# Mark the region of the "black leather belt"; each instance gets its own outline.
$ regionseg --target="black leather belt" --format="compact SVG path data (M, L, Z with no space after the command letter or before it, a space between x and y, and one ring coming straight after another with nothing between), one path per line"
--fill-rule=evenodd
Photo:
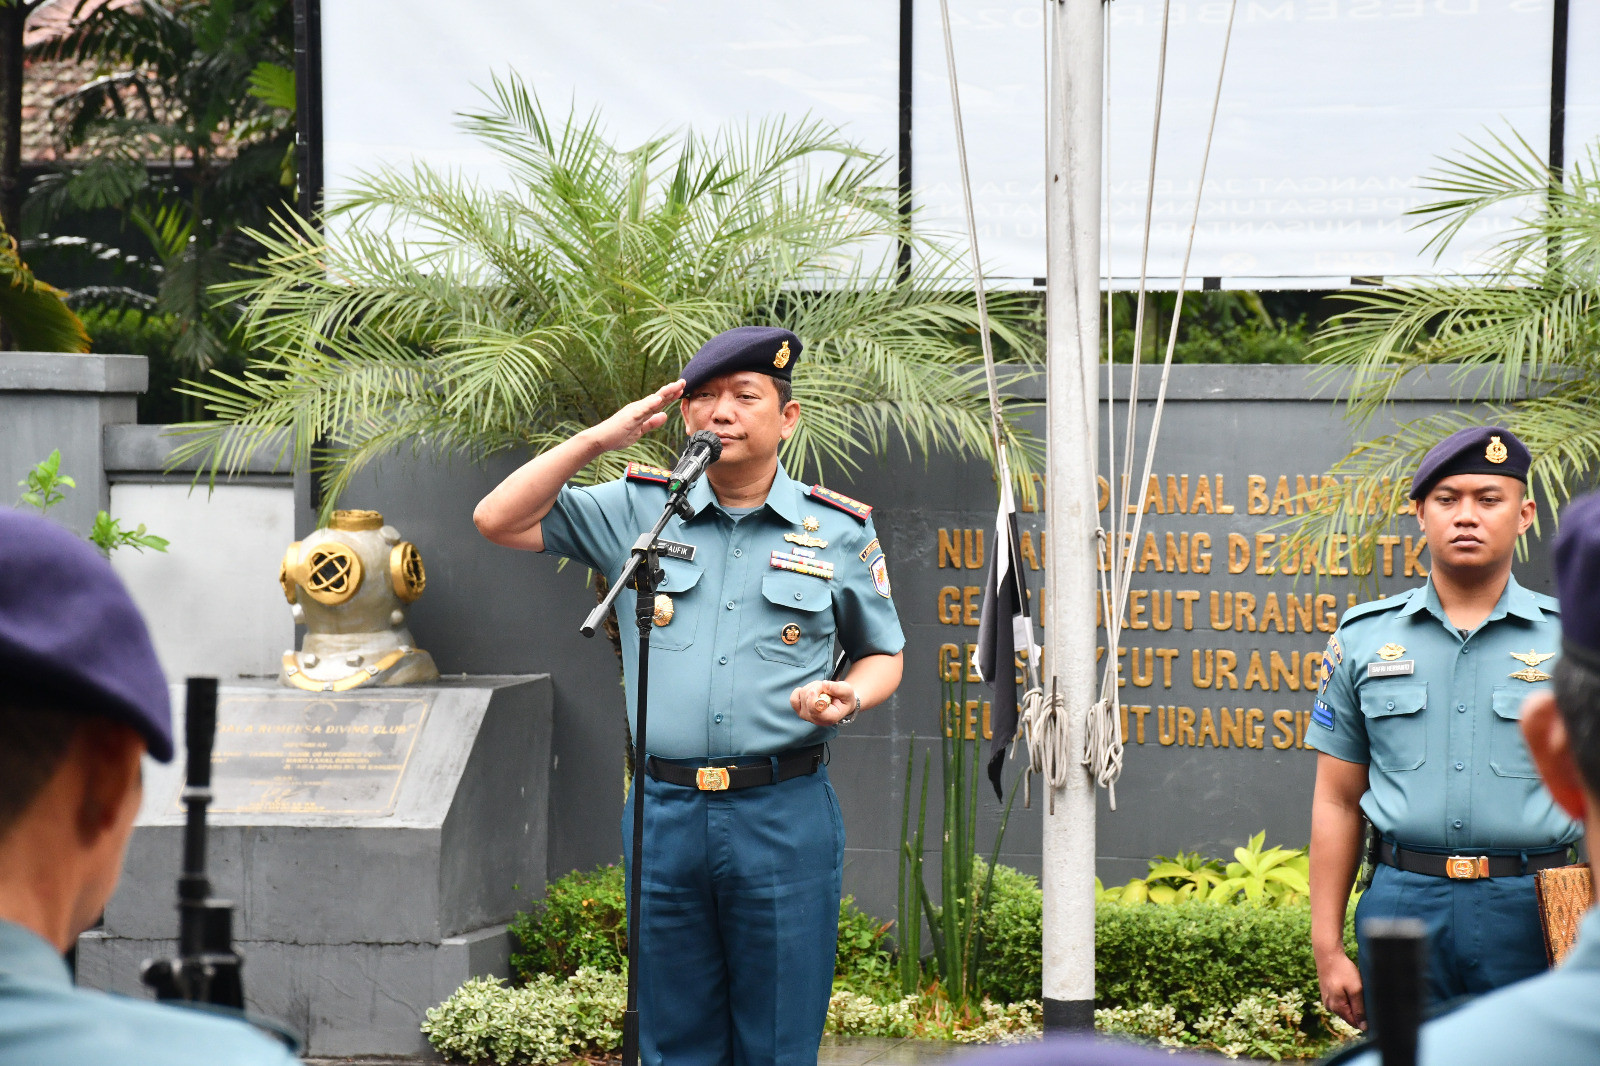
M1380 862L1408 872L1454 879L1476 879L1526 875L1566 865L1569 861L1567 848L1529 853L1525 862L1522 854L1467 854L1449 855L1416 851L1384 841L1379 844L1378 857Z
M771 784L816 773L824 759L825 745L819 744L783 753L765 761L748 765L706 766L689 766L649 756L646 761L646 771L651 777L664 782L706 791L736 790Z

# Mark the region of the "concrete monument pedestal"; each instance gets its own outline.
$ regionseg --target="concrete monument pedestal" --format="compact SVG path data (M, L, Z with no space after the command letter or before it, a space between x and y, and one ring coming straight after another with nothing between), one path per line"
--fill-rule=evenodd
M509 974L506 923L545 883L552 696L547 675L446 678L434 684L322 694L285 689L272 684L225 686L220 693L208 859L215 895L235 901L234 928L249 1009L285 1022L304 1035L307 1055L421 1056L429 1050L418 1028L425 1012L471 976ZM142 960L174 951L177 922L175 886L181 862L183 751L167 766L148 763L144 801L119 889L107 908L103 926L79 938L78 980L88 986L144 997L138 976ZM182 687L174 687L175 718L181 719Z

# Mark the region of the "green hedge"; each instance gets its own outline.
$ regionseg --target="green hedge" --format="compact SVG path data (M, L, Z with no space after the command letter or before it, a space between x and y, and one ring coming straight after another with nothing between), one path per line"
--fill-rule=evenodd
M1172 1007L1180 1019L1191 1022L1220 1007L1229 1007L1258 991L1297 992L1313 1003L1318 997L1317 975L1310 944L1310 912L1308 907L1262 908L1249 906L1229 907L1194 903L1168 906L1101 904L1096 913L1096 1005L1129 1008L1149 1003Z
M1042 893L1036 879L1004 864L997 864L994 870L990 905L980 925L983 941L983 951L979 971L980 983L985 993L998 1002L1011 1003L1042 999L1041 977L1042 957ZM982 886L987 870L981 868L975 881Z

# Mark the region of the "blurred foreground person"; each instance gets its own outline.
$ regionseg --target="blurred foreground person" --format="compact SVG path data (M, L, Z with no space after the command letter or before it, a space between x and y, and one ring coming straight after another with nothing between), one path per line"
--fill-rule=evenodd
M0 1066L288 1066L296 1061L285 1049L240 1020L74 988L63 955L99 916L118 882L125 849L141 802L141 758L146 752L164 762L173 756L168 690L141 617L107 562L71 533L41 518L0 509Z
M1017 1045L961 1058L962 1066L1171 1066L1175 1063L1219 1063L1226 1061L1217 1056L1159 1048L1085 1034L1049 1036L1042 1041Z
M1542 779L1561 808L1584 825L1593 841L1600 830L1600 493L1573 502L1564 512L1553 555L1564 629L1560 659L1553 668L1554 690L1534 693L1522 707L1521 729ZM1577 941L1558 969L1483 997L1422 1028L1417 1062L1423 1066L1469 1066L1473 1064L1538 1063L1542 1066L1571 1066L1600 1062L1600 914L1592 909L1583 921ZM1374 1053L1356 1060L1364 1066L1377 1066Z

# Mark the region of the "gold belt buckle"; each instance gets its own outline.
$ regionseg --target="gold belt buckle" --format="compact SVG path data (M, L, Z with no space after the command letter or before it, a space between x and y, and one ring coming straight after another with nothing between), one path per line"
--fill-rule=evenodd
M1489 860L1487 855L1479 856L1451 856L1447 859L1446 876L1451 879L1477 879L1489 877Z
M708 766L697 768L696 774L696 787L702 791L716 791L727 790L730 786L729 770L725 767Z

